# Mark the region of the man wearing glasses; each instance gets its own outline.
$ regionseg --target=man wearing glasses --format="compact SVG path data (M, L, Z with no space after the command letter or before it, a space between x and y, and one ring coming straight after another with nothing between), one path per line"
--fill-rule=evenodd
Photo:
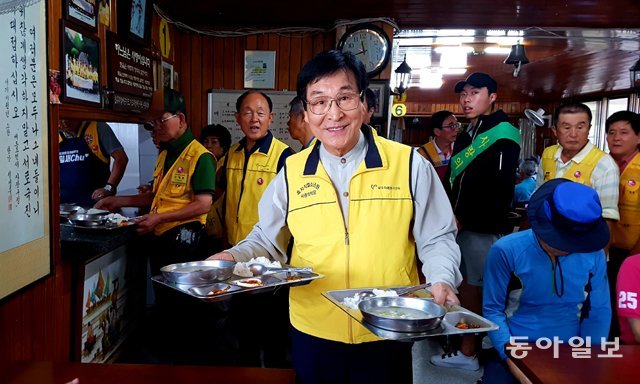
M350 53L334 50L318 54L302 68L297 80L297 93L305 105L305 119L317 140L312 146L288 158L285 167L268 187L258 205L260 219L250 234L233 248L211 257L217 259L246 261L253 256L267 254L283 263L287 261L286 251L289 240L293 234L293 250L289 263L294 266L308 266L325 277L307 285L292 288L289 294L293 366L301 383L412 383L411 343L381 340L321 295L324 291L339 289L412 285L418 283L416 253L423 263L423 273L432 284L435 302L458 302L455 292L461 278L458 268L459 250L454 240L456 228L450 205L433 168L410 147L379 137L371 127L363 124L366 112L362 94L369 84L364 65Z
M454 143L461 125L457 120L455 116L452 112L445 110L436 112L432 115L430 123L432 129L434 133L434 139L418 148L418 152L424 157L432 163L441 181L445 183L445 175L449 165Z
M152 191L130 196L109 197L99 201L96 207L112 211L124 207L150 207L150 212L137 220L137 230L139 234L154 233L153 247L159 251L150 257L152 273L157 274L162 266L170 264L201 259L200 242L203 235L203 227L212 202L212 196L215 190L215 160L209 151L196 140L186 122L184 97L175 90L165 90L164 98L165 112L158 118L145 124L145 128L153 130L153 134L159 143L160 151L155 167Z
M124 207L139 207L150 208L150 212L137 219L136 232L148 236L137 243L144 255L148 254L152 277L158 274L163 266L202 259L204 253L205 224L215 190L215 160L212 154L196 140L187 124L184 96L174 90L164 90L164 112L157 118L144 124L145 128L153 131L152 135L160 150L153 175L152 190L137 195L109 197L99 201L96 207L112 211ZM151 325L146 331L155 340L161 333L163 342L153 350L161 359L173 363L188 359L189 353L197 355L198 346L207 343L199 329L213 322L211 312L198 306L203 303L187 301L181 294L165 287L155 287L155 304L147 322ZM167 332L168 329L181 329L181 332Z

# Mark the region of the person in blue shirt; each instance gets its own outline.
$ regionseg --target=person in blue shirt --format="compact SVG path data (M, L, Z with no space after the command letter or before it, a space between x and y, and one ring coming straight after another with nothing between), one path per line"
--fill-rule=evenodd
M566 344L571 337L591 338L591 344L600 344L608 335L611 312L605 257L603 249L609 240L609 232L596 191L587 186L564 179L553 179L542 185L532 196L527 208L531 229L511 234L498 240L489 251L484 274L483 315L498 325L499 329L488 334L499 358L486 364L483 383L516 383L524 376L505 352L505 346L512 341L533 343L540 338L558 338Z
M515 186L514 201L514 205L517 206L523 205L529 202L530 198L536 187L536 176L538 167L536 162L532 160L524 160L519 168L520 182Z

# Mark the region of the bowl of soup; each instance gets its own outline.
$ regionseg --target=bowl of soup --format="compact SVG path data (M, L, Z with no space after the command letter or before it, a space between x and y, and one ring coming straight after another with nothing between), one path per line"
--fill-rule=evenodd
M362 314L363 320L370 324L383 329L400 332L423 332L432 330L438 328L441 324L443 318L447 311L445 307L435 303L429 299L401 297L386 297L382 296L365 299L357 305Z

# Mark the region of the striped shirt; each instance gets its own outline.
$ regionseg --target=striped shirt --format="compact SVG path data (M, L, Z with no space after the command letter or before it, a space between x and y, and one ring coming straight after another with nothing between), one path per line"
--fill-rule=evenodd
M607 154L599 160L591 174L590 181L592 188L595 189L599 196L603 211L603 218L617 221L620 218L618 209L619 189L619 181L620 175L618 167L614 160L610 155ZM587 143L584 148L577 153L574 157L565 163L561 158L562 147L560 145L554 156L556 163L556 174L554 178L561 178L573 162L581 163L594 146L590 143ZM539 187L544 181L543 176L546 170L543 169L537 176L537 183Z

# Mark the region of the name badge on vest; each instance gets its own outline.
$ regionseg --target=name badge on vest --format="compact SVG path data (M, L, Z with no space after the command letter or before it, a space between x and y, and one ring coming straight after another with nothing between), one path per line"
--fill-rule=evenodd
M172 185L173 184L186 184L187 178L187 174L179 172L173 172L171 180Z

